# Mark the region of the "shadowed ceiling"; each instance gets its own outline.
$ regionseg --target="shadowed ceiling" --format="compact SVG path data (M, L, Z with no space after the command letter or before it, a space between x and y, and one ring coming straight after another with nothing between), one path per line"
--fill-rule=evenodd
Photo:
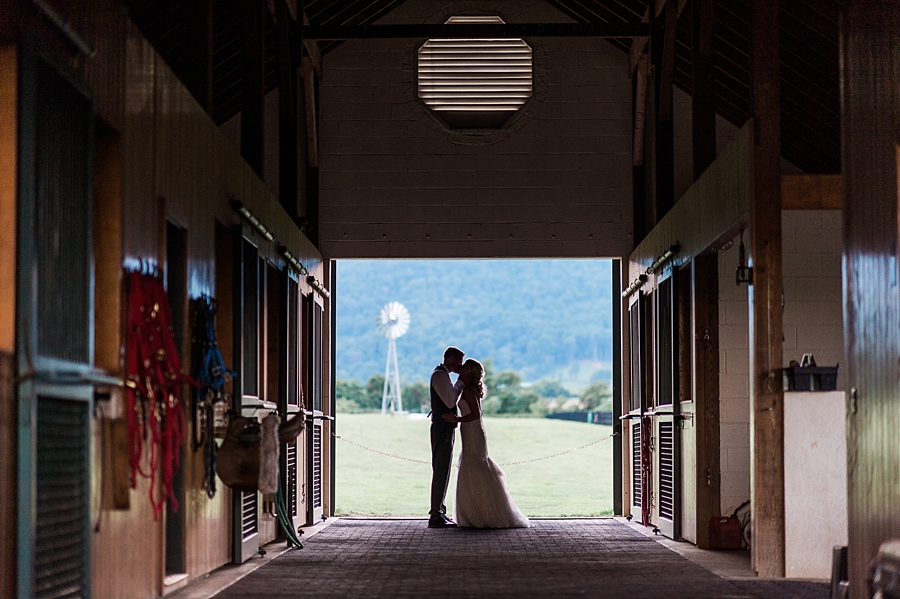
M840 0L785 0L782 4L780 19L782 142L782 156L807 173L840 173L840 120L838 54ZM750 0L718 0L716 7L715 39L717 112L734 125L741 126L749 116L749 52ZM241 111L241 67L242 57L240 0L210 0L212 4L212 119L221 124ZM185 21L190 16L189 5L197 0L128 0L131 18L179 77L185 68L185 53L192 47ZM405 0L309 0L303 7L312 26L358 25L373 23ZM638 0L545 0L576 21L595 24L640 24L649 2ZM688 5L677 23L674 85L691 94L691 25ZM266 92L277 88L277 59L274 21L268 16L266 26ZM631 48L628 40L609 40L625 53ZM341 42L324 42L320 46L323 55Z

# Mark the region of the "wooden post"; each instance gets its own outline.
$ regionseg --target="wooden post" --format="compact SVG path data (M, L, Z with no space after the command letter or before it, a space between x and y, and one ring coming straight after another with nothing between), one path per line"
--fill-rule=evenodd
M661 220L674 204L674 140L672 116L672 89L674 74L675 36L678 14L675 0L667 0L662 20L651 18L651 57L655 86L655 110L653 114L656 121L653 129L655 150L654 155L655 180L654 184L655 214L653 225Z
M302 71L306 117L308 164L312 167L318 167L318 141L317 124L316 85L315 74L312 63L309 57L304 57L302 63Z
M241 2L242 12L242 35L243 49L242 82L241 137L241 155L262 180L264 176L264 45L265 23L265 4L260 0L246 0Z
M643 240L647 233L646 171L644 164L645 119L646 107L646 94L648 71L648 59L642 55L633 74L633 125L634 129L633 148L633 180L632 184L633 194L633 242L635 247Z
M696 436L696 503L697 525L696 543L699 548L709 548L709 518L720 513L719 409L719 341L718 286L718 255L713 253L696 257L692 262L692 321L694 374L693 378L694 416L694 428Z
M185 3L184 36L185 50L183 54L186 65L184 69L184 84L207 113L211 113L212 91L212 82L213 15L212 0L197 0Z
M275 11L278 57L279 101L279 201L291 218L296 219L298 211L297 200L298 181L297 176L298 165L297 154L297 145L298 141L296 115L296 71L291 36L294 24L289 12L286 0L275 0Z
M848 391L847 429L848 471L848 569L851 599L867 598L866 579L881 542L900 537L900 446L897 442L897 424L900 420L898 360L900 353L900 298L897 285L898 207L900 200L900 68L900 3L869 0L853 0L843 5L841 42L843 217L844 315L846 372L844 386Z
M780 162L781 155L780 122L779 0L755 0L751 5L751 112L755 127L753 157L753 194L750 211L752 283L749 294L750 309L751 479L751 503L753 527L752 557L755 569L761 577L783 577L785 573L784 470L784 412L781 370L783 363L782 289L782 236Z
M692 140L694 181L696 181L716 158L715 81L715 69L713 48L716 0L694 0L691 4L692 36Z
M694 343L693 357L695 382L693 392L695 402L694 427L696 446L696 518L697 526L696 543L699 548L709 548L709 520L720 513L719 410L718 259L716 254L698 256L692 263L692 311ZM716 137L713 38L715 0L694 0L691 4L692 36L692 123L693 173L695 182L716 159Z
M623 430L622 421L618 418L622 415L623 383L622 369L623 345L623 301L621 296L622 286L622 267L628 265L627 259L612 261L612 296L613 316L612 321L613 341L612 384L613 404L612 408L613 430L617 435L613 442L613 515L624 515L623 478Z
M302 68L304 95L304 103L306 115L307 151L308 167L306 173L306 197L305 201L306 235L314 245L318 245L319 188L317 110L317 95L315 75L312 60L308 57L303 57Z

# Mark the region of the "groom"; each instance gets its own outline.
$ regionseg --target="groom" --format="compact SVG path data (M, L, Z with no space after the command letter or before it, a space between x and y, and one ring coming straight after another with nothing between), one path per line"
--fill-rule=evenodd
M451 346L445 350L442 363L435 368L431 376L430 389L432 420L430 431L431 440L433 473L431 487L431 502L428 527L433 528L457 527L456 523L446 516L446 508L444 501L450 477L454 439L456 424L445 421L442 416L448 413L457 414L457 403L465 385L459 379L455 385L450 381L450 372L458 373L465 355L460 349Z

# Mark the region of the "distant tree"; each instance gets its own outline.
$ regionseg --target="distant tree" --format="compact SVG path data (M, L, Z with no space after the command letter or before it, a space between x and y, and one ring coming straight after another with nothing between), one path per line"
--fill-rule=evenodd
M580 399L582 407L587 410L602 411L612 411L612 392L608 384L604 381L597 381L586 388L581 394Z
M366 391L356 380L351 380L337 379L335 390L336 398L350 401L361 406L366 400Z
M430 403L430 389L429 385L421 381L417 381L405 386L402 391L402 400L405 410L414 411L420 410L422 406L428 406Z
M537 406L545 403L543 398L533 391L527 388L518 387L512 395L511 401L506 405L506 413L521 414L534 414L538 412Z
M370 378L366 385L366 396L364 401L360 406L366 409L381 409L384 390L384 383L385 379L383 375L377 374Z
M485 382L488 390L482 409L485 414L542 414L543 398L530 388L521 387L522 378L520 374L513 370L505 370L495 374L493 370L493 362L490 358L484 361L486 373ZM533 409L533 404L541 404Z
M558 380L548 379L542 379L542 380L532 385L531 389L540 396L545 398L552 399L563 397L572 397L575 395L564 387Z

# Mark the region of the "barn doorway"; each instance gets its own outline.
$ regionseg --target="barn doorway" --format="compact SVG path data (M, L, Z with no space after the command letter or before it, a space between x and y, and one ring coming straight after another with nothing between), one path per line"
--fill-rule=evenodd
M612 515L614 508L614 446L613 429L614 369L618 348L614 310L619 293L613 260L341 260L337 261L336 350L336 515L425 516L431 478L428 414L430 410L429 378L447 346L457 346L485 365L488 390L483 406L490 456L504 468L510 493L528 516L557 517ZM452 475L446 503L451 510L455 488ZM461 442L457 433L454 462L458 459Z

